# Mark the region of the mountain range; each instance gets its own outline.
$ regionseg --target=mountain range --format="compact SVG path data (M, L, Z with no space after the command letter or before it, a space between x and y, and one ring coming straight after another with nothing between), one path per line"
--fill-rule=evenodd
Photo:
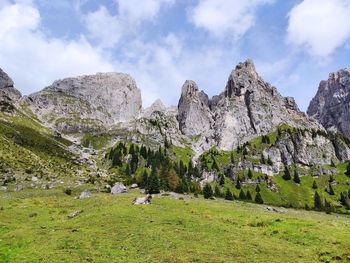
M94 182L118 175L120 180L124 180L125 167L115 170L107 155L120 142L130 145L144 146L154 151L160 148L168 149L169 158L176 163L181 161L187 168L192 165L200 171L198 178L189 176L191 181L198 181L202 184L215 182L221 173L233 180L240 180L249 184L249 180L244 179L248 171L253 171L258 177L267 176L272 178L283 174L288 168L304 176L310 174L317 176L337 174L337 169L350 160L350 70L344 69L329 75L329 79L321 82L317 93L310 103L307 113L300 111L294 99L290 97L283 97L276 88L262 79L256 71L253 61L248 59L235 67L229 76L227 83L220 94L210 98L194 81L186 80L182 87L181 94L177 107L166 107L159 99L147 108L143 108L141 94L134 79L130 75L121 73L102 73L59 80L40 91L27 96L22 96L9 76L0 69L0 136L1 150L0 181L4 186L12 182L23 187L53 187L72 182L79 184L85 183L92 178ZM267 178L268 189L279 186ZM135 179L141 167L136 167L132 175ZM130 165L130 156L125 155L123 161Z

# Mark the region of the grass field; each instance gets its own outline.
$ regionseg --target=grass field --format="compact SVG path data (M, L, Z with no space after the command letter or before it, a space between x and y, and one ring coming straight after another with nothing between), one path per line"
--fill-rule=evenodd
M132 206L131 202L135 196L140 196L137 191L115 196L109 194L97 193L90 198L81 200L73 198L79 191L74 191L72 196L65 195L62 190L54 189L50 190L30 190L0 194L0 262L7 262L308 262L350 262L350 217L288 209L288 212L279 213L267 211L264 206L247 203L218 200L205 200L201 198L192 198L188 200L178 200L167 197L154 197L152 204L144 206ZM78 216L69 220L68 215L77 210L84 211Z

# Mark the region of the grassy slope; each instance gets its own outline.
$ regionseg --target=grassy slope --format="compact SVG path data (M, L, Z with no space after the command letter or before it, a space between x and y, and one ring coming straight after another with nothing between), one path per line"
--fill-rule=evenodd
M71 162L72 154L65 147L71 144L68 140L54 138L51 131L41 126L38 122L19 112L16 116L11 116L0 113L0 170L0 174L8 168L15 172L17 176L20 174L27 175L34 175L39 177L46 176L60 176L65 177L73 175L77 167Z
M60 190L29 191L7 194L0 194L0 262L173 262L348 262L350 255L350 242L348 230L350 226L349 218L321 213L290 210L286 213L277 213L265 211L263 206L247 203L223 201L207 201L202 199L176 200L163 197L155 197L151 206L133 206L129 204L137 192L116 196L105 194L96 194L90 199L80 200L64 195ZM66 216L76 210L84 210L82 214L72 220ZM35 212L37 216L29 216Z

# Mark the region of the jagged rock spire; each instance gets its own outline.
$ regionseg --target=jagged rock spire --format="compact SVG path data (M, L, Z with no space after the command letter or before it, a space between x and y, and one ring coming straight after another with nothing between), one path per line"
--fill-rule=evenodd
M343 69L329 75L328 81L321 81L317 93L310 103L307 112L310 116L316 119L328 130L334 132L340 132L348 138L350 139L350 69Z

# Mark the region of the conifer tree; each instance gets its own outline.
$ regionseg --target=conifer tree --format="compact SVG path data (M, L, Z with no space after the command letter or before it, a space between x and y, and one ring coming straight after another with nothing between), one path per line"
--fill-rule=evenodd
M220 171L219 170L219 168L215 158L213 156L212 160L213 158L212 170Z
M248 178L251 179L253 178L253 174L250 168L249 167L248 174Z
M333 188L331 184L329 184L328 193L331 195L335 195Z
M237 178L236 185L235 184L236 189L241 189L241 187L240 178Z
M264 154L262 152L260 160L261 164L266 164L266 162Z
M251 194L249 190L247 190L246 197L247 200L252 201L253 199Z
M313 189L317 189L318 187L316 181L314 179L312 187Z
M229 188L227 188L225 194L225 200L233 200L233 196L232 193Z
M329 202L325 199L324 206L325 211L328 215L329 214L332 212L332 209L333 211L331 203Z
M150 194L156 194L160 193L160 183L159 179L156 174L154 174L152 173L148 180L147 188L147 192Z
M209 199L209 198L213 197L213 191L211 186L208 182L207 185L206 183L203 189L203 194L205 199Z
M255 201L254 199L255 203L262 204L264 203L263 199L260 193L261 192L258 192L255 197Z
M345 172L345 176L346 174L349 178L350 176L350 162L348 162L347 167Z
M257 184L255 190L257 193L261 191L260 188L259 184Z
M214 191L214 196L217 197L221 197L222 195L221 191L218 185L216 185Z
M225 178L224 174L219 174L219 185L222 186L225 184Z
M235 162L234 156L233 152L231 152L230 159L231 163L234 164Z
M314 198L314 209L320 211L323 209L323 204L320 196L317 191L315 191Z
M128 177L131 176L131 171L130 166L131 165L127 164L125 169L125 173Z
M287 166L284 172L284 175L282 176L284 180L291 180L291 175L289 170Z
M293 180L295 183L300 184L301 182L299 175L297 171L298 170L295 170Z
M239 199L242 200L246 200L246 196L243 190L242 188L239 194Z
M146 188L148 180L148 174L146 168L143 172L141 179L140 186L142 188Z

